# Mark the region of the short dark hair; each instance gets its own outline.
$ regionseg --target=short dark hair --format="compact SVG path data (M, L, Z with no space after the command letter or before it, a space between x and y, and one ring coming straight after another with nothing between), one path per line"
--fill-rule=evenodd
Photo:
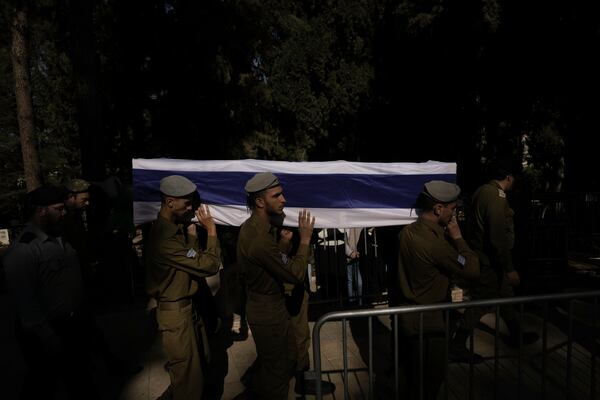
M523 168L521 161L514 157L501 157L496 161L492 162L488 170L490 179L499 180L503 180L506 176L510 175L517 176L522 172Z
M425 192L421 192L418 197L416 201L415 208L419 209L424 212L432 211L435 205L441 202L433 198L426 193Z
M249 193L247 194L246 203L247 208L251 211L255 209L256 207L256 199L260 198L264 198L264 194L265 194L267 189L264 189L264 190L256 192Z
M197 191L192 193L188 195L179 197L175 196L171 196L164 193L160 192L161 204L165 204L167 198L180 199L188 199L192 201L192 206L194 210L198 208L200 205L202 201L198 192Z

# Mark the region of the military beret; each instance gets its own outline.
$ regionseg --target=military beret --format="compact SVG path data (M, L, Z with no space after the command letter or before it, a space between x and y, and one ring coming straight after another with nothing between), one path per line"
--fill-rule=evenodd
M433 180L428 182L424 184L424 192L431 198L437 201L444 203L449 203L457 201L459 195L461 190L459 186L455 184L444 181L437 180Z
M258 192L280 185L279 180L275 175L270 172L261 172L256 174L249 180L247 182L245 186L245 191L248 193L253 193Z
M197 186L191 181L187 178L183 176L179 175L171 175L164 178L160 181L160 192L167 196L176 197L185 197L190 195L197 190Z
M89 191L90 185L90 183L82 179L73 179L66 184L65 187L69 192L74 193L81 193Z
M34 206L40 206L42 207L62 203L66 200L66 190L62 187L51 185L43 185L31 191L26 194L26 200L29 205Z

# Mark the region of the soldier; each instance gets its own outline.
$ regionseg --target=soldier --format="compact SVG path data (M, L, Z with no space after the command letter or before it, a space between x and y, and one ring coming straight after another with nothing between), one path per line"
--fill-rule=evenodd
M220 248L217 236L216 226L207 206L202 204L195 212L197 223L207 231L206 249L202 250L198 247L196 223L189 224L184 233L183 225L191 216L193 194L197 189L195 184L183 176L171 175L160 180L161 206L157 219L152 227L145 245L147 273L146 282L146 291L158 302L156 315L164 349L167 355L173 400L200 400L203 392L204 380L201 365L198 339L195 330L191 297L196 293L198 286L191 276L202 277L216 274L220 266Z
M63 188L52 186L42 186L27 194L29 220L24 229L5 255L4 262L8 288L16 303L18 316L17 335L28 369L23 388L22 398L54 398L58 381L62 381L68 396L73 399L98 398L96 389L92 383L90 357L86 343L87 339L82 312L83 285L76 252L62 236L62 224L65 213L64 201L66 194Z
M480 282L472 288L472 299L481 299L509 297L514 295L513 288L518 286L520 282L520 277L513 264L512 251L515 242L513 217L514 213L509 204L506 193L512 189L516 178L523 168L519 160L501 159L491 166L491 180L478 188L472 198L471 210L468 221L469 231L468 239L471 246L480 258L481 274ZM507 343L512 346L518 345L521 328L514 307L510 306L500 307L500 313L509 330L509 336L504 338ZM468 333L488 310L480 309L473 309L471 313L466 314L466 324L464 328L460 328L455 339L455 343L467 341ZM539 336L536 332L524 332L522 338L525 345L530 344L538 340Z
M90 183L82 179L72 179L64 185L68 195L65 201L66 214L64 218L64 239L70 243L77 253L84 284L84 301L86 310L85 314L87 325L87 335L92 351L103 359L110 373L125 376L139 372L143 367L139 365L135 365L119 357L111 350L102 330L96 321L94 298L100 295L100 290L95 283L96 267L98 262L90 246L91 239L87 221L86 211L90 205Z
M68 208L72 210L86 210L90 203L90 183L85 180L81 179L71 179L65 186L68 192L67 197L66 203Z
M71 244L78 254L80 263L82 270L84 281L88 287L94 274L92 269L96 262L92 260L91 253L89 247L89 233L87 224L86 211L90 203L90 185L87 181L80 179L73 179L66 184L67 196L65 203L67 213L64 220L64 236Z
M469 247L463 238L455 217L455 210L460 189L456 184L440 181L431 181L426 183L417 200L417 208L421 211L417 221L405 227L399 235L398 280L399 292L403 300L400 304L431 304L449 301L449 283L452 276L459 276L469 279L479 278L479 264L477 256ZM425 313L423 317L423 359L420 361L420 322L418 313L400 314L400 330L407 339L406 346L409 358L408 379L410 398L417 399L422 387L423 391L423 399L435 399L444 376L446 346L445 339L445 323L442 311ZM422 362L424 376L421 382L418 365Z
M299 245L295 255L289 258L279 247L276 228L281 226L285 217L283 210L286 201L278 178L269 171L255 174L246 184L247 205L252 215L241 225L237 247L238 261L241 266L247 291L247 317L255 342L257 354L256 370L252 375L251 391L260 399L282 400L288 398L289 380L294 368L296 349L294 334L290 325L290 318L285 302L284 283L297 284L301 285L304 281L308 262L310 241L315 221L307 210L299 212Z

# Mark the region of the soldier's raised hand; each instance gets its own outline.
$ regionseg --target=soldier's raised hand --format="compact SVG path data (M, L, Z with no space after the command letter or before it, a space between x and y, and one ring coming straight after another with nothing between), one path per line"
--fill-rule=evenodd
M456 215L453 215L446 227L446 231L447 233L452 239L457 240L462 238L462 234L457 220Z
M209 236L216 236L216 226L213 218L211 215L209 207L205 204L201 204L199 208L195 212L196 217L198 220L198 224L202 226L202 227L206 229Z
M305 209L299 212L298 222L300 239L300 244L309 244L311 239L315 222L315 217L311 217L310 212Z

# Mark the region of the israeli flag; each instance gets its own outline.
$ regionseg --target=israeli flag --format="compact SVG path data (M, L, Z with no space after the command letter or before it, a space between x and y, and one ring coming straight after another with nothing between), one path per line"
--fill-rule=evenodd
M416 218L414 204L426 181L443 180L456 183L456 164L433 161L418 163L369 163L340 161L318 162L294 162L254 160L215 160L207 161L172 159L133 159L134 224L138 225L155 220L160 207L159 183L162 178L175 174L182 175L196 183L202 201L210 206L211 213L217 224L239 226L250 216L246 206L245 184L256 172L272 172L280 179L286 201L285 214L285 226L297 226L299 210L308 209L316 218L315 228L336 228L369 227L403 225L413 222Z

